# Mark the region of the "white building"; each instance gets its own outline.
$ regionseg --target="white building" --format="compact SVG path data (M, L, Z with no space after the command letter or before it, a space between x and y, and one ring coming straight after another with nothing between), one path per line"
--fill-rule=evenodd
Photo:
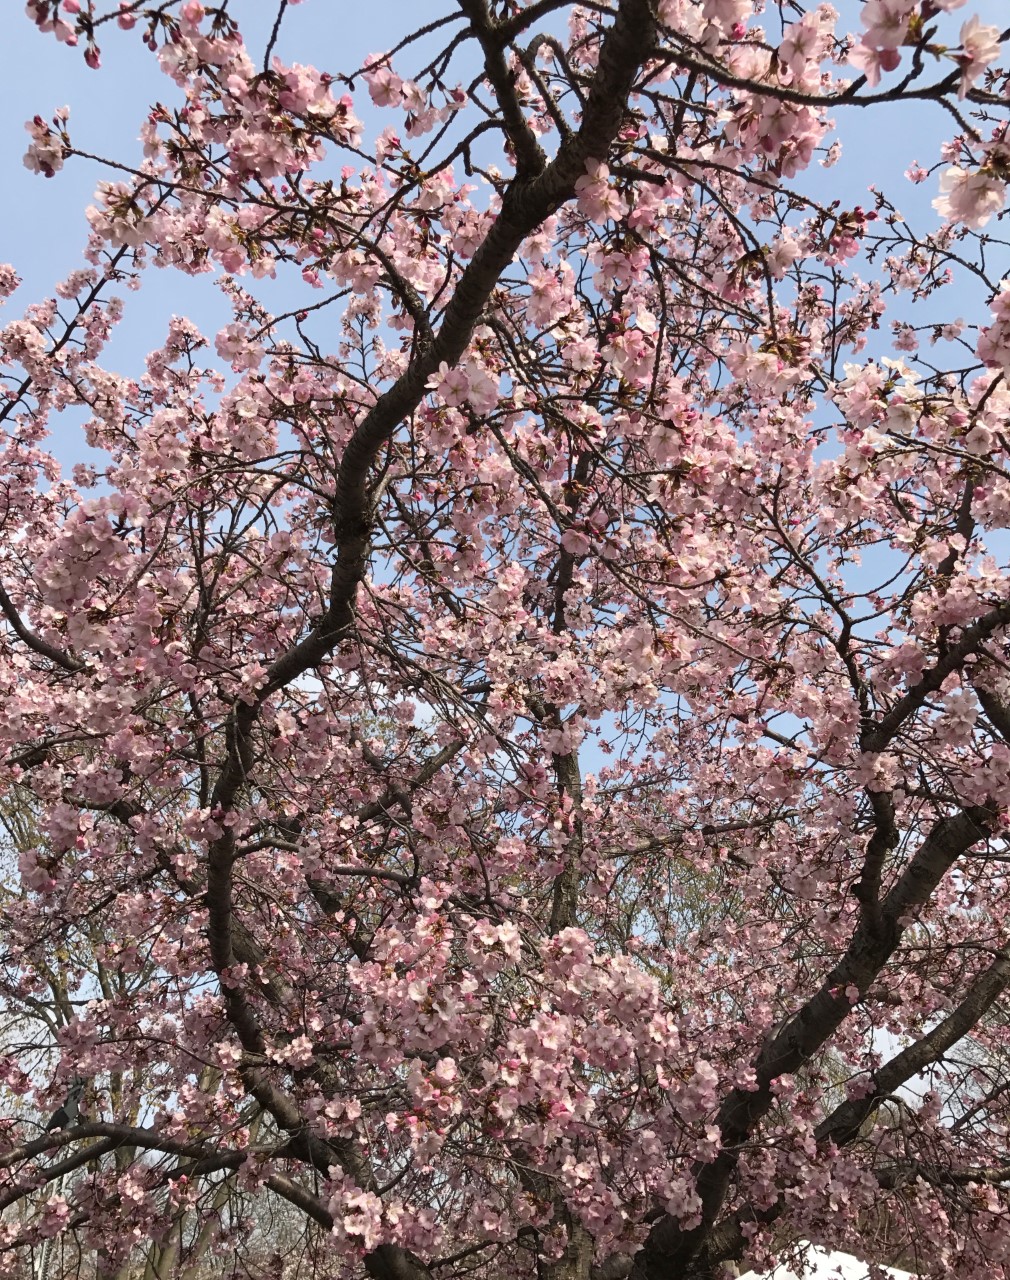
M783 1265L761 1278L756 1272L748 1272L738 1280L868 1280L870 1271L867 1263L845 1253L825 1250L817 1246L809 1245L807 1255L808 1265L801 1275ZM914 1280L910 1272L888 1267L883 1270L893 1280Z

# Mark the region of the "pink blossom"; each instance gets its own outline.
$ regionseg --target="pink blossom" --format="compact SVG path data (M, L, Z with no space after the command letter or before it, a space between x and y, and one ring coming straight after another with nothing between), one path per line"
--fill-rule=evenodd
M911 16L918 0L867 0L859 14L864 27L861 42L870 49L897 49L904 41L908 33Z
M65 147L58 134L38 115L24 125L32 140L23 160L24 165L30 170L51 178L63 167Z
M960 36L963 53L957 58L963 71L958 94L959 98L964 98L969 90L984 74L986 67L998 58L1001 50L1000 31L999 27L982 25L977 15L973 16L961 26Z
M187 25L194 28L199 26L206 14L206 11L202 3L197 0L186 0L180 10L180 16Z
M9 264L0 264L0 300L8 298L17 288L21 282L13 267Z
M60 42L72 47L77 45L78 41L78 36L75 30L68 24L60 19L55 19L52 24L52 30L54 35Z
M564 533L561 539L561 545L564 550L577 557L581 557L587 554L591 547L591 542L588 536L582 531L574 527L569 527Z
M371 1192L358 1192L335 1202L344 1233L358 1241L364 1250L373 1250L381 1239L382 1201Z
M608 167L601 162L590 160L586 163L587 173L576 181L575 188L580 211L593 221L601 222L622 217L627 211L627 206L616 189L610 184Z
M882 73L894 70L900 65L901 57L898 49L889 47L877 48L866 44L865 39L853 45L848 56L849 63L862 71L871 87L878 86Z
M446 406L455 407L465 403L470 391L470 382L466 371L459 367L451 367L443 361L436 372L429 377L426 384L427 388L436 393Z
M1005 201L1006 183L985 170L967 171L958 166L952 166L941 175L940 182L941 195L932 202L934 208L948 221L961 222L974 229L984 226L994 215L1002 211Z
M483 415L490 413L497 405L499 397L499 381L483 367L471 361L466 364L464 374L468 388L465 396L476 413Z
M366 61L365 81L368 85L371 98L374 104L381 107L396 107L404 102L403 81L387 63L383 63L376 55Z
M64 1227L70 1219L71 1211L66 1199L63 1195L54 1195L49 1197L42 1203L39 1224L39 1231L43 1238L50 1238L56 1236Z

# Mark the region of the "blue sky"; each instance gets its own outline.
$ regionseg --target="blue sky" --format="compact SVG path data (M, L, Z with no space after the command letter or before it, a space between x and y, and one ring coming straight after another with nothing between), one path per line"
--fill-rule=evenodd
M12 262L25 283L7 306L7 316L51 294L54 283L81 264L88 228L84 213L103 174L100 165L74 158L50 181L24 169L22 159L28 140L23 123L37 112L48 120L57 107L69 104L71 139L83 150L128 163L140 162L138 130L154 100L170 103L178 96L173 83L160 73L155 56L143 48L137 30L127 33L107 26L102 29L103 68L96 73L85 66L79 49L69 49L41 33L19 12L4 24L7 74L0 79L0 162L8 176L0 226L0 261ZM434 14L443 8L410 0L381 0L381 20L375 20L380 7L345 3L340 0L309 0L288 8L276 52L285 61L313 62L336 71L352 71L371 53L384 48L392 32L409 31L426 7ZM206 278L192 280L175 271L148 271L141 293L127 295L128 323L120 326L111 349L115 359L134 365L162 340L169 315L186 314L210 335L230 318L226 305ZM277 8L273 0L242 0L232 5L254 57L261 58ZM364 116L372 107L363 85L355 96L357 113Z
M129 162L139 160L138 128L154 98L170 101L175 88L158 70L154 56L142 48L137 32L123 33L109 26L102 28L103 70L95 74L84 65L81 53L40 34L20 12L5 24L7 74L0 79L0 149L8 179L0 230L0 261L11 261L25 282L7 307L7 315L50 294L54 283L80 263L87 230L84 213L102 173L99 165L74 158L52 181L27 172L21 163L27 140L23 122L37 112L48 118L58 105L71 105L71 138L83 149ZM901 176L913 159L930 166L953 123L941 109L925 103L837 113L844 157L837 167L826 172L815 166L802 181L819 199L841 198L844 204L868 203L867 186L875 182L912 213L919 231L938 225L929 203L936 194L936 178L916 189ZM411 28L448 11L446 0L384 0L371 6L332 0L308 0L288 7L277 52L285 60L319 63L324 69L346 72ZM141 293L128 296L128 319L114 338L109 357L126 373L140 368L144 355L160 343L170 314L186 314L210 335L229 318L224 302L207 278L190 279L175 271L148 271ZM254 57L262 53L277 9L274 0L238 0L230 6L242 25ZM974 12L987 22L1007 21L1007 0L970 0L964 8L941 18L941 37L954 44L961 21ZM942 293L939 317L929 311L911 318L983 319L977 290ZM369 128L377 119L362 85L356 96L356 108ZM840 0L844 29L857 27L855 0ZM305 294L298 280L289 305Z

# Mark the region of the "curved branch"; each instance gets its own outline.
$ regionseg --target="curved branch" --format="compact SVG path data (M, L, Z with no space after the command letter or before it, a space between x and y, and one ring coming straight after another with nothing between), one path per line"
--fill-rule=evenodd
M62 651L49 644L26 626L5 589L0 585L0 609L15 633L29 648L38 655L47 658L65 671L75 674L85 669L85 664L71 657Z
M882 752L905 721L924 705L928 698L939 691L945 679L963 665L965 658L978 652L982 644L1001 628L1010 624L1010 601L1004 601L974 623L964 628L958 641L948 646L944 654L934 666L923 672L919 680L861 739L862 750L869 752Z

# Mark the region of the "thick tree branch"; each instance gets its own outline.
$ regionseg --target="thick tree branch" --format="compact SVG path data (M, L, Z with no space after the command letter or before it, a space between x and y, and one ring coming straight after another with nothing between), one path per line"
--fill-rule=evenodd
M0 585L0 610L17 636L35 653L50 660L65 671L75 674L84 670L84 664L48 643L27 627L4 588Z
M948 676L961 667L967 657L977 653L983 644L1001 629L1010 624L1010 601L1004 601L974 623L964 628L959 639L948 646L943 657L925 671L917 682L861 739L862 750L869 752L882 752L905 721L923 706L929 697L938 692Z
M1010 983L1010 953L1000 952L989 967L975 979L956 1008L917 1041L890 1059L871 1074L872 1088L861 1098L848 1100L838 1106L815 1130L817 1141L830 1141L840 1146L852 1140L866 1119L883 1099L940 1059L942 1055L975 1027Z
M795 1073L834 1033L851 1011L850 988L863 997L897 946L905 926L925 903L955 861L994 828L998 816L994 810L971 809L937 822L881 904L880 928L871 932L864 921L858 926L847 949L816 992L768 1038L753 1064L757 1087L751 1090L734 1089L727 1095L716 1117L724 1147L714 1162L696 1169L696 1186L702 1202L702 1224L697 1228L685 1231L674 1217L665 1216L655 1223L642 1250L635 1256L634 1280L659 1280L678 1267L685 1267L700 1250L716 1222L736 1166L738 1149L775 1102L772 1084L779 1075Z

